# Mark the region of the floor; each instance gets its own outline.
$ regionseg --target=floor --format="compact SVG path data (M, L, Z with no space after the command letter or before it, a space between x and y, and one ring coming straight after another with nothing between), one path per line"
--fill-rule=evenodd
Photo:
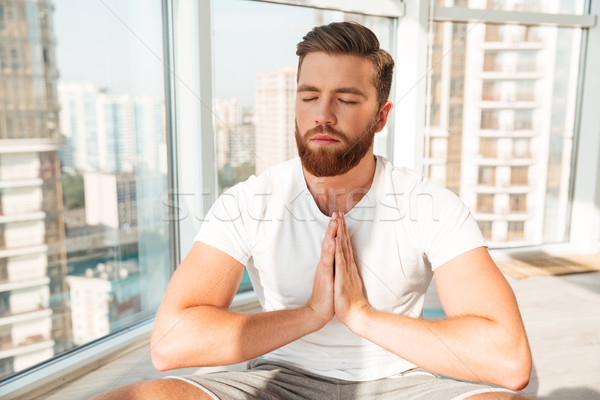
M526 327L533 354L534 366L531 382L523 394L549 400L600 400L600 271L563 276L533 277L518 280L507 277L516 294ZM151 366L147 343L140 343L139 347L90 373L43 396L47 400L88 399L94 395L118 386L137 381L171 375L197 372L198 368L166 372L157 372ZM425 306L433 308L440 306L432 284ZM202 373L223 368L204 369ZM229 368L243 369L239 364Z

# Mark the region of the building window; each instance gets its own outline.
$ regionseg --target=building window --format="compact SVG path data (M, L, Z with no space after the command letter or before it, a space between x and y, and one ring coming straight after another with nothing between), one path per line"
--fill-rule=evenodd
M512 154L514 158L531 158L530 147L530 138L524 138L520 139L513 139L513 150Z
M529 169L525 166L526 167L511 167L511 171L510 184L513 185L517 186L528 185L529 181L528 176Z
M527 211L526 202L526 195L524 194L510 194L509 196L510 210L511 213L523 213Z
M498 72L502 70L502 53L497 51L486 51L484 54L483 72Z
M514 110L514 130L531 130L533 127L533 110Z
M525 51L517 51L517 72L535 72L537 67L537 51L523 50Z
M477 212L480 213L490 213L490 214L494 212L494 195L492 194L478 194L477 197Z
M503 40L503 30L504 26L500 25L487 25L485 28L485 41L488 42L502 42Z
M485 101L496 101L500 100L500 82L494 81L483 81L482 91L482 95L481 99Z
M516 90L516 101L535 101L535 81L531 80L519 80L515 82Z
M486 158L490 158L495 159L497 156L497 144L498 140L495 138L479 138L479 154Z
M525 237L524 226L524 222L522 221L509 221L508 224L507 240L510 241L519 241L524 239Z
M483 185L488 185L492 186L495 185L495 167L487 166L481 166L483 167L479 167L478 180L478 184Z
M491 130L495 130L499 129L499 120L500 110L481 110L481 126L480 124L481 129Z
M480 230L485 240L491 240L492 238L492 222L490 221L477 221Z

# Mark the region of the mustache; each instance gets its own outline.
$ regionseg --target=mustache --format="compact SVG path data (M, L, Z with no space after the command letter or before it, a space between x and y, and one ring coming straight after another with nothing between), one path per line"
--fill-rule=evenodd
M337 130L329 125L319 125L315 127L308 130L305 135L305 139L309 140L318 134L328 134L333 138L342 142L346 142L346 136L341 132Z

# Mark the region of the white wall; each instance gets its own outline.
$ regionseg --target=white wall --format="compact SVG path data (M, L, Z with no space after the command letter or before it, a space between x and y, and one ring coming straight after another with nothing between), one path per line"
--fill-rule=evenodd
M43 244L45 240L45 225L43 220L39 220L35 221L31 221L7 223L4 226L4 235L6 248L12 248L38 245Z
M12 257L7 259L8 280L12 282L36 279L42 278L46 276L47 261L47 257L45 253L39 253L36 254Z
M28 153L20 152L18 153L5 153L0 155L0 179L14 180L27 179L31 179L39 177L40 169L40 162L38 154L34 152Z

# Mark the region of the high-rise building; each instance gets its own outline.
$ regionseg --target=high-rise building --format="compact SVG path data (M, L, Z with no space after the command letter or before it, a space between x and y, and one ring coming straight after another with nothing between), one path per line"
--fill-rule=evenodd
M41 0L35 1L17 0L1 3L2 11L0 21L0 91L2 98L0 105L0 375L24 369L72 346L70 315L65 294L67 269L64 236L61 172L58 152L61 141L58 118L59 109L56 88L57 71L55 58L51 3Z
M237 98L223 99L216 98L214 104L214 115L216 131L217 149L217 162L218 168L222 168L226 165L230 165L232 141L234 141L233 133L238 125L241 124L241 106Z
M449 188L459 195L474 213L482 231L491 246L517 246L564 240L570 169L570 153L572 137L572 109L577 77L577 38L573 31L522 25L475 24L434 22L431 77L429 83L428 129L426 134L424 168L431 179ZM481 2L471 1L468 6L476 6ZM559 1L547 0L557 6Z
M61 159L63 167L72 170L91 170L99 167L98 152L98 131L97 110L98 98L102 92L97 86L86 82L59 82L58 87L58 95L60 107L60 113L61 129L64 139Z
M297 151L294 133L295 127L296 68L287 68L269 72L260 73L257 77L255 92L256 172L257 176L271 166L297 156Z
M135 97L129 94L111 94L95 85L85 82L61 82L58 86L59 99L61 107L60 113L62 132L65 139L61 153L64 167L77 171L94 171L113 172L132 171L136 161L137 154L151 154L143 152L152 149L157 156L159 144L162 140L161 102L148 97ZM135 149L139 141L140 147ZM156 167L158 162L152 164Z
M127 318L141 311L139 268L135 262L109 262L96 264L96 267L87 269L84 276L67 276L72 304L72 320L74 344L79 345L84 344L103 336L128 323Z
M86 221L88 225L99 225L116 230L133 228L137 226L137 203L136 180L134 174L125 172L117 173L85 172L84 177L86 212Z
M252 112L242 110L241 104L237 98L223 99L216 98L215 101L215 119L217 146L217 164L219 169L226 167L236 168L244 164L250 165L254 165L255 157L255 130Z

